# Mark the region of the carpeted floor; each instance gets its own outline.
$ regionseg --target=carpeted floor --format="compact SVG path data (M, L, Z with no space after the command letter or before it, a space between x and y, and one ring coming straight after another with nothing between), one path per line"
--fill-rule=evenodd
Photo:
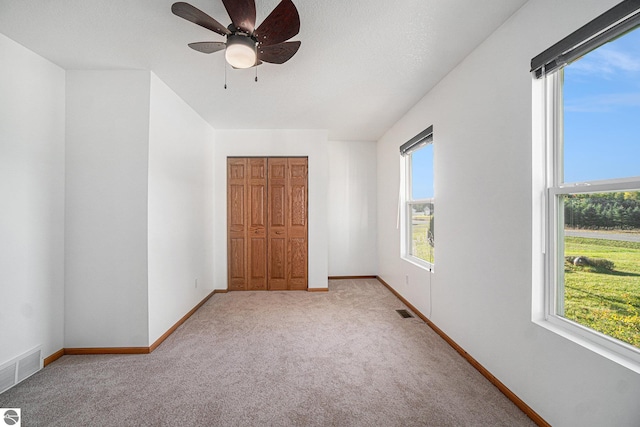
M394 426L532 426L533 422L418 318L403 319L395 310L407 308L376 280L330 280L330 293L288 292L235 292L215 295L171 336L150 355L64 356L24 382L0 395L0 407L20 407L24 426Z

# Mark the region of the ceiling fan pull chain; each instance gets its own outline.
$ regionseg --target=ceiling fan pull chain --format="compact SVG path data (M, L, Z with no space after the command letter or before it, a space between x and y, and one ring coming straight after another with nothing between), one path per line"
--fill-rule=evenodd
M227 87L227 64L225 60L224 67L224 88L226 91Z
M256 63L255 68L256 73L255 78L255 82L258 82L258 66Z

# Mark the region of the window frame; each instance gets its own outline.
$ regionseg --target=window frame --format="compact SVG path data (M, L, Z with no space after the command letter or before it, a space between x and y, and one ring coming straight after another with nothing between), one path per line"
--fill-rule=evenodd
M563 294L564 279L564 206L561 200L564 195L599 193L614 191L638 191L640 187L640 176L613 179L578 182L564 182L562 178L564 165L563 150L563 98L564 70L560 69L543 77L544 95L543 104L545 109L543 124L545 139L545 157L544 161L545 175L543 202L543 228L544 242L542 246L544 253L544 289L543 294L544 320L571 339L587 346L613 360L620 362L636 371L640 371L640 350L632 345L568 319L559 314L560 310L559 300Z
M430 141L413 151L404 155L403 161L404 167L404 178L403 209L402 233L404 241L402 245L402 258L429 271L433 271L435 263L435 238L434 241L434 253L433 262L425 260L413 254L413 248L412 205L421 204L430 204L434 206L433 210L435 213L435 197L420 199L412 199L412 169L413 165L412 163L413 153L425 148L430 145L433 147L433 140ZM433 163L431 166L431 174L434 174Z

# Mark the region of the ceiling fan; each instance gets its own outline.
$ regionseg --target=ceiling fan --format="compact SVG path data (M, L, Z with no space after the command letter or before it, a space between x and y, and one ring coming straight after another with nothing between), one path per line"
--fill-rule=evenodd
M301 42L288 40L299 33L300 23L298 12L291 0L282 0L278 5L257 28L255 28L256 16L255 0L221 0L232 22L229 26L225 27L207 14L195 7L185 2L177 2L172 5L172 12L178 16L221 35L226 37L226 43L211 41L190 43L188 46L197 51L208 54L225 50L225 59L233 68L249 68L259 65L263 62L281 64L289 60L299 49Z

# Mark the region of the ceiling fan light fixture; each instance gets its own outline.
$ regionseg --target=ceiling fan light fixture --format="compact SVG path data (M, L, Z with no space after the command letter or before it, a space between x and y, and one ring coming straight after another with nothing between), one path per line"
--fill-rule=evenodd
M232 67L241 69L245 68L249 68L255 65L257 60L257 52L255 43L251 37L233 34L227 37L227 43L225 53L225 59Z
M172 5L171 10L177 16L220 35L226 38L226 42L216 41L208 41L189 43L188 47L205 54L209 54L224 50L226 62L234 68L250 68L264 63L283 64L292 58L300 47L301 41L287 41L299 33L300 27L300 21L298 12L292 0L279 0L278 4L256 29L256 13L255 0L221 0L232 22L226 27L204 12L188 3L182 2L177 2Z

